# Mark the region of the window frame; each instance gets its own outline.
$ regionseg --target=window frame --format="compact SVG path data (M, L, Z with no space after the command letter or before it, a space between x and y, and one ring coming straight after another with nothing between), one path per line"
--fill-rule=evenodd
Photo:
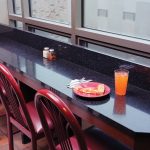
M79 45L79 41L78 37L80 37L83 39L87 40L87 36L89 41L90 40L105 43L112 45L117 45L115 46L123 47L123 51L132 52L132 49L135 54L137 50L137 55L140 55L145 56L144 53L146 54L149 53L150 55L150 41L146 40L139 39L126 36L119 35L100 31L84 28L83 29L84 12L83 7L84 9L84 0L71 0L71 25L67 25L59 23L44 20L30 17L30 9L29 0L21 0L22 14L22 16L14 14L12 10L13 10L12 1L14 0L8 0L9 9L9 19L12 20L21 21L23 24L23 30L28 30L28 25L37 26L37 25L41 28L49 30L56 31L57 33L61 33L62 36L64 32L64 35L68 34L71 38L71 42L73 45L75 44Z
M62 32L61 32L50 30L46 28L42 28L38 26L34 26L29 24L27 24L28 31L35 34L39 35L44 37L45 36L35 33L33 33L35 32L31 30L33 29L34 30L35 29L45 32L52 34L53 34L64 37L64 38L68 38L69 39L70 38L71 40L70 34L69 34ZM62 42L63 42L63 40L59 41ZM50 38L53 39L55 38Z

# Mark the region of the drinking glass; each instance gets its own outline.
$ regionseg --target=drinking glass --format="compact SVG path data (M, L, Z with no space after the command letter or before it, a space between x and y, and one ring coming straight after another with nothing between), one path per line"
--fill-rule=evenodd
M125 69L118 69L114 71L115 81L115 93L118 95L123 95L121 96L126 95L127 86L128 82L129 71Z

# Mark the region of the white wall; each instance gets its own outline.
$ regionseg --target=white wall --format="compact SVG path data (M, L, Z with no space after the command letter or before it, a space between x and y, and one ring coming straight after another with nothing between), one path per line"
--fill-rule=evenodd
M7 4L7 0L0 0L0 23L4 24L9 25L8 16L8 11Z

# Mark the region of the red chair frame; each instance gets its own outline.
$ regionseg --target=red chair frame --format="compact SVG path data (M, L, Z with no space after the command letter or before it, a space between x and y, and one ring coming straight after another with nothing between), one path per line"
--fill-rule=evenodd
M41 89L36 93L35 98L36 107L43 126L43 129L47 138L49 147L51 150L55 150L56 149L55 142L52 136L51 129L50 131L45 117L45 110L49 112L49 116L52 121L54 125L54 131L56 135L56 138L58 138L58 142L62 150L71 150L73 149L70 138L68 135L67 128L65 128L65 127L69 127L73 131L75 139L76 139L76 150L87 150L87 148L83 135L82 131L79 124L77 120L73 114L68 108L66 104L56 95L50 91L46 89ZM64 125L63 122L64 122L67 121L67 126L64 127Z
M9 150L13 150L14 149L13 136L12 125L14 125L16 127L23 133L31 139L32 145L32 149L35 150L37 149L37 139L43 137L44 135L44 133L39 135L35 131L35 129L29 113L27 109L25 100L23 95L19 87L19 86L14 78L7 68L2 64L0 64L0 98L5 108L6 112L7 120L8 136L9 146Z

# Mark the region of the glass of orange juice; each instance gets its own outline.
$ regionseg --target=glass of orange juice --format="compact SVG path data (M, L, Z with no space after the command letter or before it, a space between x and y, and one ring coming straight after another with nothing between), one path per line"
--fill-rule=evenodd
M115 93L118 95L123 95L121 96L126 95L126 91L128 82L129 71L125 69L118 69L114 71L115 81Z

